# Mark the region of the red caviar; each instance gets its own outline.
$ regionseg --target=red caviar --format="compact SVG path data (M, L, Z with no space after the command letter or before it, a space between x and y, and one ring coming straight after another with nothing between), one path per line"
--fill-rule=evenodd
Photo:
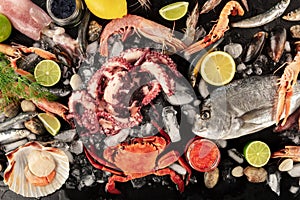
M216 144L209 140L205 139L199 139L201 138L197 139L196 139L190 143L186 152L186 156L188 161L192 168L198 171L203 172L211 171L217 167L220 161L220 152Z

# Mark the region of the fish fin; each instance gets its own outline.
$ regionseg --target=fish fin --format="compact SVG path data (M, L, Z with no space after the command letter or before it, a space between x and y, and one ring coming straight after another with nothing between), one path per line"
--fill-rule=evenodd
M249 124L260 124L259 122L262 115L269 114L270 110L273 110L273 107L269 106L271 107L263 107L255 109L251 111L245 113L239 117L238 118L244 122L242 123Z

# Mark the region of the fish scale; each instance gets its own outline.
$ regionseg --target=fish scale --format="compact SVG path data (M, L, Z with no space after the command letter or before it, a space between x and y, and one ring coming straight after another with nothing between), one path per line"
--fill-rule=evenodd
M278 77L274 76L254 76L251 77L235 81L225 86L218 88L211 92L210 96L211 97L204 102L201 113L205 110L210 112L210 118L205 119L199 115L196 118L193 128L193 132L199 136L211 139L232 139L260 131L275 124L274 115L273 117L277 95L277 83ZM290 114L298 108L300 104L300 84L296 84L293 89L294 91L291 101L291 110Z

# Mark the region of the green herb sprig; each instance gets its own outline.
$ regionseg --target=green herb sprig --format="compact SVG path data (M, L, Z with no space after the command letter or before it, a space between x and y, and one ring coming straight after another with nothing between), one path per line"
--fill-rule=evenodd
M8 102L12 100L12 99L16 99L23 98L29 100L41 98L45 98L49 100L55 100L56 96L51 93L45 88L41 87L38 83L34 82L31 82L27 77L16 74L14 70L10 65L10 63L5 57L3 54L0 54L0 89L2 98L3 98Z

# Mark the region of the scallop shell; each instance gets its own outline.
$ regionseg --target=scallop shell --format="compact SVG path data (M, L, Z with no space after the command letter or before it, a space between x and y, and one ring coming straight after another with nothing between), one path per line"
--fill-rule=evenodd
M16 193L26 197L33 197L37 198L40 197L45 196L54 192L58 189L64 184L67 179L69 175L69 163L67 155L61 150L56 148L50 147L43 147L40 143L36 142L29 142L6 155L9 161L9 165L4 173L4 183L8 185L10 190L14 191ZM35 186L29 183L26 179L24 171L25 168L28 163L27 156L32 150L39 150L46 151L52 155L55 161L56 165L55 169L56 173L55 177L52 182L45 186Z

